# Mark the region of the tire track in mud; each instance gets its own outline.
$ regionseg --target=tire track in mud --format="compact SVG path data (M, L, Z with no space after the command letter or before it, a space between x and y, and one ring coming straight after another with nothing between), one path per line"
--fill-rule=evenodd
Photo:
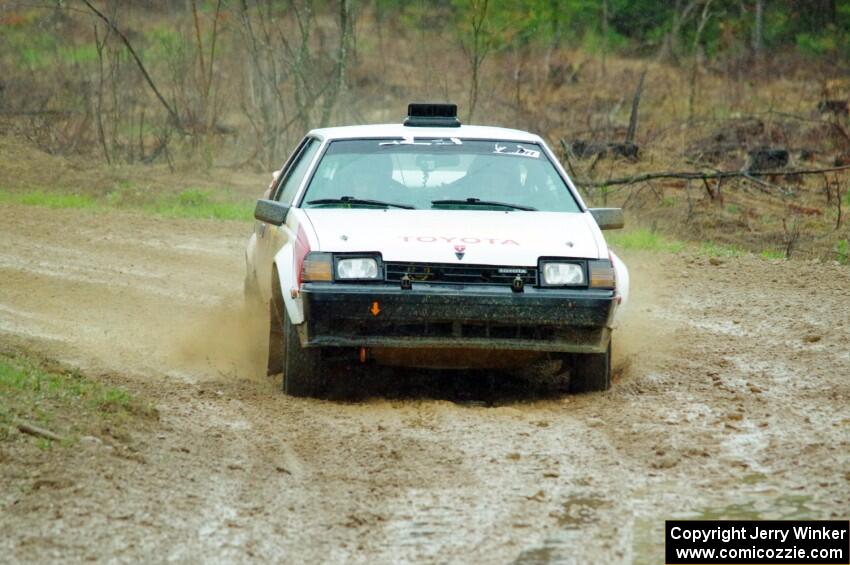
M108 376L154 400L162 417L157 430L138 432L139 458L130 460L105 453L103 446L85 445L70 463L44 472L70 477L73 487L52 491L28 490L30 477L0 457L0 552L21 561L94 558L119 561L298 561L655 562L661 554L665 517L841 517L850 505L847 486L850 481L850 366L846 304L850 283L847 268L741 257L715 266L700 256L629 256L634 288L630 314L615 343L618 376L611 392L579 397L563 396L522 378L493 382L478 375L384 371L365 380L357 401L321 401L285 398L263 372L264 324L240 313L242 246L250 228L244 224L166 220L123 214L97 214L7 206L0 208L0 339ZM816 268L823 280L816 289L796 283Z

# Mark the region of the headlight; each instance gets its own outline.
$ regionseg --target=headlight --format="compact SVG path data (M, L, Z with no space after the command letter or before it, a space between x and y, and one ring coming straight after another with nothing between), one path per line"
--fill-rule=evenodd
M336 268L336 278L342 280L370 280L379 278L379 272L378 263L375 258L342 258L337 261Z
M579 263L553 262L543 263L543 283L548 286L581 286L585 285L585 278L583 265Z

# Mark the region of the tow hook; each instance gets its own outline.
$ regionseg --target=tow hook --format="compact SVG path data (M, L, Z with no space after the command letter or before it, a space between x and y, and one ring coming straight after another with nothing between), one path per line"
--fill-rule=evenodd
M511 283L511 289L515 292L524 292L524 281L518 273Z

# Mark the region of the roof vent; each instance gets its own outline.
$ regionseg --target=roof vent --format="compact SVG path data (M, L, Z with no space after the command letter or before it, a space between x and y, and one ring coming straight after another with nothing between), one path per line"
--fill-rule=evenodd
M412 103L408 105L408 115L404 122L404 126L413 127L460 127L460 122L457 117L457 104L423 103Z

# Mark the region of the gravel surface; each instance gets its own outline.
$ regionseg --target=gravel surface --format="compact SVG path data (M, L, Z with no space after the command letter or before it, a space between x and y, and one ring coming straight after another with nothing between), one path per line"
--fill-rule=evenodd
M0 553L3 561L208 562L435 562L516 563L662 562L665 518L847 518L850 505L850 269L833 265L742 257L714 260L698 255L625 254L632 271L633 293L626 322L615 334L615 384L609 392L578 396L564 395L533 374L375 370L353 375L355 396L330 402L283 397L277 381L263 375L265 347L264 322L240 311L244 243L251 226L242 223L168 220L132 215L0 206L0 341L80 367L90 375L120 384L155 402L160 422L133 432L130 455L95 440L80 442L74 449L34 455L25 441L0 444Z

